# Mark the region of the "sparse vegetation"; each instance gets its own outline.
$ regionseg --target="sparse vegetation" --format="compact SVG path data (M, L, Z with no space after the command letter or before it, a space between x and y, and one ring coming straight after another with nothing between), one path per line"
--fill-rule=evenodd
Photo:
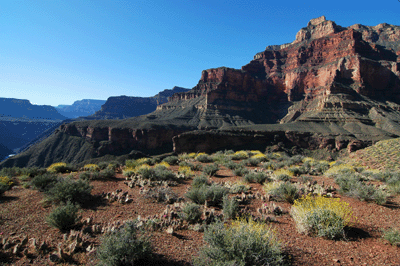
M142 231L137 228L137 220L125 223L123 227L103 237L100 245L97 250L97 256L100 261L100 265L107 266L136 265L138 261L152 257L152 249L150 240L148 234Z
M400 231L392 228L391 229L385 230L383 230L383 234L382 237L386 240L392 245L396 246L400 246Z
M79 209L80 208L69 201L65 204L57 207L47 216L46 221L47 223L61 231L65 231L72 228L79 222L80 218L78 214Z
M195 203L186 203L179 214L179 217L184 220L185 220L190 223L196 223L200 221L201 215L202 215L201 206Z
M231 219L235 218L238 212L239 208L239 204L237 200L233 198L229 198L229 196L228 195L224 195L223 200L223 205L222 203L224 218L227 219Z
M59 179L54 185L54 186L47 191L47 195L49 200L55 203L65 203L69 201L73 203L76 203L81 205L90 200L91 196L91 191L93 187L86 181L80 180L75 181L70 177Z
M217 222L210 225L204 232L204 240L207 244L200 250L200 254L194 261L194 265L198 266L205 265L272 265L283 265L283 257L281 249L281 245L272 229L264 224L258 223L251 220L240 219L232 222L230 226L226 226L221 222Z
M263 172L250 172L246 174L245 174L243 178L244 181L250 183L259 183L261 184L265 182L266 181L271 181L269 178L267 173Z
M214 163L212 164L207 165L203 168L203 172L207 175L210 176L214 176L217 172L219 169L219 168L218 164Z

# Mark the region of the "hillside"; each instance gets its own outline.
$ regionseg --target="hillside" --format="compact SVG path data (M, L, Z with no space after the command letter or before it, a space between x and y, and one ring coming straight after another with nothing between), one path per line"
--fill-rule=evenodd
M214 151L220 149L238 149L244 145L255 146L263 151L267 146L276 145L287 150L301 148L319 149L333 152L344 151L350 152L370 145L378 141L400 136L400 27L383 23L376 26L365 26L357 24L346 28L338 25L323 16L312 20L298 32L293 43L269 46L262 52L257 53L251 61L240 69L222 67L204 70L197 85L188 92L175 93L168 102L157 106L156 112L119 122L114 120L75 122L61 126L57 133L71 137L80 137L90 144L97 157L116 152L135 150L152 151L166 151L165 147L170 147L170 151L181 152ZM110 99L109 117L123 118L125 113L136 112L134 106L121 104L129 99ZM48 156L68 161L75 160L54 152L58 143L44 140L54 153ZM7 161L7 165L23 165L18 156ZM29 150L24 155L27 159L34 154Z
M55 107L60 114L66 117L71 118L75 118L83 116L88 116L93 114L97 111L101 109L101 106L107 101L103 100L84 99L82 100L76 101L71 105L60 105L56 107Z

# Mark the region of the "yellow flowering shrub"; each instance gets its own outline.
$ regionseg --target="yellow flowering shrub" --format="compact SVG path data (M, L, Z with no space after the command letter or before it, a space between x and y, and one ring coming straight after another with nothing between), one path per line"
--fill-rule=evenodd
M347 172L351 172L354 173L355 171L354 167L350 165L346 164L335 164L327 170L324 174L329 177L335 176L335 175Z
M4 176L0 176L0 183L7 186L11 186L13 183L9 177Z
M167 168L171 167L169 166L171 165L164 161L161 162L155 165L155 167L158 166L163 166Z
M338 198L329 198L322 196L314 196L310 194L298 200L295 200L291 210L291 214L296 223L297 228L300 233L305 233L311 235L323 236L331 239L341 237L344 235L344 227L347 226L352 225L355 220L352 209L347 202L342 201Z
M264 183L263 188L264 190L267 194L272 191L278 188L283 182L279 181L277 182L268 182Z
M96 164L88 164L84 165L83 169L86 171L99 171L100 169L98 165Z
M237 160L248 159L249 157L248 153L246 151L242 150L240 151L238 151L231 155L231 156L233 160Z
M67 168L67 164L62 162L57 162L59 163L54 163L47 168L48 173L49 172L54 172L52 173L58 172L62 172L63 170L63 169Z
M179 166L178 172L181 174L182 174L186 177L190 177L194 174L193 173L190 167L188 166Z
M291 171L290 170L281 168L281 169L276 170L273 172L273 176L276 177L280 176L281 175L287 175L291 177L295 176L293 175L295 174Z

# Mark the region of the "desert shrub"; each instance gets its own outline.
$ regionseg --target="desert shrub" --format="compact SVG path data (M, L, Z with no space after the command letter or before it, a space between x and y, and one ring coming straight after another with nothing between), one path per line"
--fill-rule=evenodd
M134 176L136 174L136 170L133 168L127 167L129 168L125 168L122 173L123 173L123 176L128 177Z
M211 156L214 162L218 163L223 164L227 162L231 161L231 160L230 156L228 156L221 151L219 151L215 153Z
M249 157L248 153L245 151L239 151L235 152L235 153L231 155L232 160L241 160L248 159Z
M22 168L21 170L21 174L32 178L33 177L46 173L47 170L45 168L31 167L29 168Z
M294 176L299 176L301 174L306 173L302 171L305 170L302 167L298 166L292 166L287 169L287 170L291 172L293 175Z
M211 156L204 153L202 153L198 154L195 158L198 162L206 163L213 162L213 158Z
M348 203L342 201L338 198L328 198L321 196L315 196L309 195L304 198L294 201L294 204L291 210L291 215L296 223L297 229L300 233L305 233L311 235L316 235L332 239L339 238L344 236L344 227L350 225L354 219L352 210Z
M158 202L161 202L172 203L176 201L178 197L176 193L174 193L170 187L156 187L151 189L145 194L146 199L147 198L150 198Z
M131 168L133 169L139 166L144 164L151 165L152 163L152 162L151 158L140 158L140 159L133 160L135 159L130 160L126 160L125 163L125 164L127 168Z
M272 175L275 180L285 181L289 181L293 176L294 174L290 170L284 169L277 169L279 170L275 170Z
M236 176L243 176L249 173L249 170L245 167L241 167L234 169L233 172Z
M229 162L225 162L223 165L227 168L231 170L233 170L243 166L237 163L232 161L227 161Z
M229 191L229 193L236 194L236 193L247 192L250 188L251 187L242 182L235 182L234 184L230 186Z
M47 191L48 200L58 203L71 201L73 203L84 204L88 200L90 200L91 196L91 191L93 187L86 181L80 179L76 181L69 177L61 179L58 180L51 189Z
M96 164L86 164L85 166L84 164L83 170L86 171L100 171L100 167Z
M166 166L160 165L158 165L153 168L150 170L154 170L154 175L153 173L154 178L153 179L149 178L152 180L171 180L176 178L175 174L170 170L165 167Z
M186 178L191 178L189 177L193 176L193 173L190 167L188 166L179 166L178 171L178 173L182 175Z
M0 176L5 176L10 178L21 175L22 173L22 169L18 167L10 167L12 168L5 167L0 170Z
M246 174L245 174L243 178L243 179L245 182L254 183L259 183L261 184L265 182L266 181L270 181L270 180L267 173L263 172L250 172Z
M102 179L110 179L115 177L115 172L114 170L110 168L106 168L106 169L100 171L101 180Z
M334 177L334 178L341 174L348 174L355 173L355 171L354 167L351 166L346 164L336 164L330 167L324 174L329 177Z
M83 172L79 174L79 178L83 180L92 180L92 173L88 171L84 171L86 172Z
M10 188L13 184L13 181L8 177L6 176L0 176L0 184L4 184L3 185L8 187L6 188Z
M101 265L107 266L136 265L138 261L150 258L152 255L152 249L150 239L147 233L137 228L137 220L125 223L123 227L114 231L103 237L100 245L98 248L96 253Z
M382 204L386 203L388 195L383 190L379 189L372 185L366 184L364 182L360 181L360 177L353 173L348 172L343 174L338 174L336 178L335 177L335 181L340 187L339 192L348 196L357 198L364 201L373 201L378 204Z
M191 187L195 188L200 187L204 185L208 185L209 179L208 177L204 175L199 175L201 176L196 176L193 180L191 186Z
M250 219L248 221L244 219L232 221L231 226L225 226L223 222L217 222L210 225L205 230L203 239L207 244L200 249L199 256L194 259L194 265L198 266L219 265L244 265L252 265L256 266L260 265L283 265L283 257L281 249L281 245L277 239L276 235L272 228L264 224L256 222Z
M32 186L40 191L47 191L55 185L56 182L57 184L57 175L53 173L45 173L34 177L30 182L30 183Z
M195 203L188 203L184 205L180 213L179 212L179 217L184 220L188 221L190 223L195 223L199 222L202 214L201 207L201 206Z
M273 170L277 169L277 167L276 163L272 161L270 161L262 163L262 167L268 170Z
M237 200L233 198L229 198L229 196L224 194L222 206L223 210L223 214L225 219L231 219L235 218L238 212L239 208L239 204Z
M80 218L78 214L79 208L79 207L75 205L68 201L66 204L55 208L46 218L46 222L50 225L60 230L60 231L64 231L72 228L79 222Z
M98 165L99 169L102 170L103 170L107 168L109 164L106 162L99 162Z
M284 201L289 203L293 203L295 199L299 197L300 193L299 189L293 184L289 182L273 182L277 184L276 185L267 189L269 194L274 200L279 201ZM269 188L266 186L264 186L264 189Z
M223 196L228 193L229 190L225 187L219 185L213 184L209 185L211 186L205 185L203 185L198 187L194 187L192 186L189 191L185 194L185 197L189 198L189 199L198 204L203 204L207 201L209 205L214 206L219 206L222 202Z
M107 169L110 169L114 171L114 172L118 170L117 169L121 166L119 162L115 161L110 162L107 166Z
M252 157L250 158L249 158L243 161L247 166L252 166L254 167L261 163L261 159Z
M207 165L203 168L203 172L207 175L210 176L214 176L217 172L219 169L219 168L218 164L214 163L212 164Z
M52 173L65 173L72 172L74 169L75 168L71 166L66 164L67 163L60 162L58 163L54 163L47 168L47 172Z
M299 177L299 181L304 184L308 182L312 182L313 181L313 177L311 176L306 175L302 175Z
M392 228L393 229L383 230L383 234L382 237L386 240L392 245L396 246L400 246L400 231Z
M259 151L253 152L255 151L251 151L250 154L251 158L260 160L260 162L264 162L268 160L267 159L266 155L262 153Z
M179 160L178 156L169 156L165 158L164 157L163 162L169 163L167 164L171 165L177 165L179 161Z

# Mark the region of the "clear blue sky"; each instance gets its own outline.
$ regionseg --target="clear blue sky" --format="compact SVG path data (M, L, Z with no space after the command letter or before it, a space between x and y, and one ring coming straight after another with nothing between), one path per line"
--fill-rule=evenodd
M160 1L74 0L21 1L15 0L0 0L0 97L27 99L33 103L50 105L69 104L81 99L106 99L110 96L126 95L131 96L152 96L162 90L178 86L193 88L201 77L201 70L223 66L238 68L248 63L256 53L264 50L267 45L291 43L300 28L305 27L310 19L323 15L342 26L349 26L357 23L373 26L384 22L400 26L400 0L370 1L243 1L239 0L233 1L164 0Z

